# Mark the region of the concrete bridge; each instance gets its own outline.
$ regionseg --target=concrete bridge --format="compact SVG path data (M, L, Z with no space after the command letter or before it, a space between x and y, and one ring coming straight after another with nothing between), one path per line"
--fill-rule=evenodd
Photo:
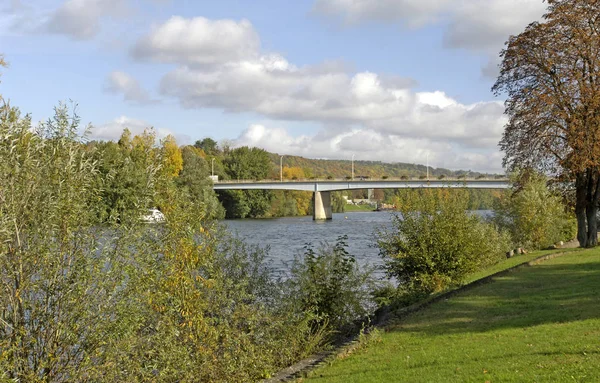
M393 189L416 188L445 188L504 189L510 185L508 179L501 179L474 179L412 180L321 180L277 181L220 181L214 183L213 190L285 190L308 191L313 192L313 220L332 220L331 191L366 189Z

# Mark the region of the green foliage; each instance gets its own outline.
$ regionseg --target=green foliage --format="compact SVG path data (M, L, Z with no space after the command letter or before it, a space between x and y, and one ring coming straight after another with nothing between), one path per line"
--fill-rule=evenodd
M227 172L231 179L250 180L262 180L268 176L270 169L270 162L268 154L265 150L257 148L250 148L245 146L231 150L229 154L225 157L224 164Z
M522 247L533 249L546 248L561 240L567 241L574 238L576 234L576 222L567 215L561 197L551 192L547 186L547 180L543 175L530 171L526 171L512 176L513 186L505 193L495 209L495 222L501 227L509 231L514 242Z
M210 171L208 163L200 154L196 148L189 146L185 146L182 150L183 167L179 176L176 180L177 185L182 188L188 194L188 198L197 203L203 203L205 208L205 213L208 218L214 218L219 219L225 217L225 212L212 189L212 183L209 179Z
M467 193L463 191L435 190L427 189L421 194L409 194L399 207L401 214L394 218L392 231L381 234L379 245L388 275L397 279L400 289L409 294L428 294L440 291L453 284L461 283L468 274L480 268L502 259L506 250L510 248L506 235L499 234L494 225L485 222L479 217L467 211L468 204Z
M120 294L120 269L113 267L117 248L108 232L106 238L101 238L96 227L96 204L101 195L97 177L98 173L96 163L84 149L77 134L79 118L62 105L55 109L56 116L32 130L30 117L21 118L17 109L4 105L0 110L0 243L0 370L5 378L16 381L39 382L77 381L95 374L98 358L102 358L104 337L113 329L116 301L123 298Z
M232 218L261 217L267 215L271 205L271 201L273 197L273 193L268 190L233 190L229 191L223 191L218 194L221 201L226 211L226 218ZM226 156L223 161L228 177L234 179L249 180L247 179L258 180L266 178L270 170L270 161L267 152L261 149L255 148L241 147L230 151Z
M343 193L340 191L335 191L331 193L332 205L332 211L335 213L342 213L346 211L346 205L347 205L346 201L343 197Z
M501 195L501 190L475 189L467 189L458 192L464 195L466 192L466 197L468 200L468 210L489 210L493 209ZM417 194L422 196L426 191L422 189L384 189L384 201L390 204L401 205L403 200L407 198L413 198L411 195ZM449 190L449 194L454 191Z
M160 153L154 148L155 134L153 130L146 130L143 134L132 139L129 130L125 129L118 143L110 142L93 142L88 145L91 155L97 164L99 186L101 186L101 192L98 198L98 218L101 222L118 223L132 222L138 220L141 214L153 206L153 184L155 175L159 170L158 162Z
M218 154L219 150L217 142L211 138L207 137L205 139L199 140L194 143L194 147L195 147L202 150L203 151L208 155L214 155Z
M347 236L341 236L333 246L324 244L315 251L311 246L306 245L304 257L300 258L295 258L291 268L291 278L287 281L290 289L290 299L298 301L302 311L314 312L318 316L313 325L319 328L323 326L335 330L347 326L373 312L374 308L370 293L375 283L373 277L373 268L369 266L358 266L355 257L347 252Z
M256 381L318 349L323 344L325 333L314 329L315 315L298 309L269 277L262 252L245 246L208 220L206 198L199 197L206 185L193 182L195 175L206 171L202 161L186 149L180 179L162 168L166 153L157 148L152 132L133 137L126 131L119 143L96 143L85 146L77 132L79 119L63 106L58 107L54 118L32 130L30 117L21 117L18 110L5 105L0 110L0 312L0 381L55 382L105 381L116 382L207 382ZM142 225L138 219L152 203L160 207L167 221L159 225ZM98 225L98 216L107 217L111 225ZM133 171L131 185L121 167ZM116 197L108 205L104 197Z

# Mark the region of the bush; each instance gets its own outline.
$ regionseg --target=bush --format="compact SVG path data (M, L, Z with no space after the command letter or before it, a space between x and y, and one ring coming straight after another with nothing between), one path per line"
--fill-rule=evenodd
M420 193L409 193L399 206L400 214L393 219L393 231L382 234L378 243L388 275L397 279L400 290L407 294L428 294L440 291L450 285L461 283L468 274L502 259L511 246L506 235L498 232L495 226L485 222L479 217L468 212L468 192L464 190L434 190L428 189Z
M507 230L511 235L513 240L518 246L531 249L537 249L546 248L562 240L566 241L575 237L577 228L576 221L567 215L561 197L552 193L548 188L546 179L543 175L530 171L525 171L511 176L512 187L506 191L495 207L495 216L494 220L498 226Z
M196 382L255 381L315 351L324 341L324 333L314 329L315 313L299 311L270 279L263 252L245 246L225 233L221 227L203 219L207 213L205 204L175 182L173 173L162 168L163 158L151 135L132 152L145 163L144 181L139 184L140 196L135 203L121 205L118 218L99 226L98 220L106 210L102 203L103 188L115 172L100 172L97 164L108 163L95 150L84 145L78 133L78 118L61 105L54 118L32 130L30 118L21 118L17 110L4 105L0 110L0 298L0 380L38 382L111 381ZM152 205L160 206L167 219L163 225L142 225L138 218Z
M347 236L341 236L334 246L323 244L315 251L311 246L307 246L304 256L295 258L291 268L291 277L288 282L291 299L297 301L302 311L313 312L317 317L313 324L317 328L325 327L329 330L339 330L351 325L354 321L362 319L374 311L375 305L371 298L371 293L375 283L373 277L373 268L369 266L358 266L355 257L347 252Z

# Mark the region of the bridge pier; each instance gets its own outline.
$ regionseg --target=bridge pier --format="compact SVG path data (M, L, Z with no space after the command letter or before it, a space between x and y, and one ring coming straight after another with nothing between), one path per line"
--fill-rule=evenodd
M331 192L327 191L315 191L313 194L313 220L332 220Z

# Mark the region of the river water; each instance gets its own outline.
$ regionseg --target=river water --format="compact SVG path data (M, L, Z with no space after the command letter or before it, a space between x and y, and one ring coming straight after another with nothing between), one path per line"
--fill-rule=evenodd
M333 214L333 219L329 221L313 221L312 216L269 219L224 220L225 225L235 234L247 243L269 248L267 259L269 267L276 273L286 273L294 256L303 254L305 245L310 244L316 249L321 243L327 243L334 244L339 236L347 235L348 252L356 257L359 264L368 264L380 267L383 263L376 245L377 233L392 228L393 212L347 212ZM471 212L480 216L491 216L491 211L482 210ZM377 277L384 277L383 269L376 271Z
M347 235L348 252L356 257L359 264L381 265L382 261L376 246L377 232L391 227L392 213L388 212L345 212L347 213L333 213L333 219L329 221L313 221L312 216L300 217L290 217L271 219L257 219L227 220L223 221L230 230L247 243L264 247L269 246L267 260L271 268L276 272L284 272L289 269L290 261L297 255L303 254L305 245L310 244L316 249L322 242L334 244L339 236Z

